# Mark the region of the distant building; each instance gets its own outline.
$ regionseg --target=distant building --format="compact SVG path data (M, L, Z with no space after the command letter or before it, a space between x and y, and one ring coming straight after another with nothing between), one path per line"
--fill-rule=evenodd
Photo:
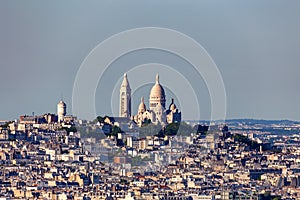
M58 119L57 115L48 113L46 114L44 114L44 118L46 119L47 123L53 123L58 121Z
M166 111L167 119L167 123L169 124L175 122L181 122L181 112L179 111L174 103L174 99L172 99L172 101L169 107L169 110Z
M58 118L58 122L62 122L64 121L64 117L66 114L66 106L65 102L61 100L57 105L57 112Z
M166 97L164 89L160 83L158 73L156 76L156 81L150 92L149 101L149 107L148 111L143 99L145 98L141 97L141 102L139 106L137 115L131 116L131 92L128 79L126 74L124 74L124 78L121 86L120 93L120 117L130 117L134 121L140 126L145 122L150 120L152 123L166 125L164 124L169 124L175 122L181 122L181 112L177 108L175 104L173 98L168 110L166 108Z
M124 77L120 90L120 104L119 117L123 117L130 118L131 114L131 89L127 78L127 74L125 72Z
M33 116L25 115L21 115L20 118L20 124L36 124L47 123L47 119L46 117L42 115L43 116Z

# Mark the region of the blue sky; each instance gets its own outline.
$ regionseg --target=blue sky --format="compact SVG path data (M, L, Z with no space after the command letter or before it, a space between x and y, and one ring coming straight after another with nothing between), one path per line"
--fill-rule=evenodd
M162 27L177 30L193 38L205 48L217 65L224 80L227 97L227 118L244 118L287 119L300 120L300 94L299 90L300 80L299 76L300 72L300 2L295 0L285 1L270 0L266 1L257 0L251 1L145 1L28 1L2 0L0 4L0 88L1 94L0 119L14 119L23 114L56 112L56 105L62 95L68 106L68 112L72 114L72 90L77 71L84 59L92 49L102 41L114 34L133 28L144 27ZM115 67L113 73L121 77L125 69L121 66L132 66L146 62L166 63L170 65L182 62L177 59L159 52L144 51L131 54L114 63ZM210 115L210 108L209 95L204 84L199 84L199 92L202 97L200 105L202 119L208 119ZM113 91L107 90L96 94L97 103L96 107L99 114L111 114L111 108L102 105L102 96L110 96ZM140 94L147 95L149 88L145 87L144 92L141 88L133 101L133 113L135 113ZM194 115L183 111L183 118L192 119ZM114 108L118 105L118 99L112 99ZM117 84L109 81L101 84ZM182 63L181 67L188 67ZM182 96L177 98L190 98Z

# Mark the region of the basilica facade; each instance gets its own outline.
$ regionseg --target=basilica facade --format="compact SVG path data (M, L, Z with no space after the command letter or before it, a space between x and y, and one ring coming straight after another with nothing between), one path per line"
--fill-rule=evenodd
M169 124L175 122L181 122L181 113L176 106L173 98L167 110L166 105L166 97L164 89L160 83L158 73L156 76L156 81L150 92L149 99L149 110L144 102L144 97L141 98L141 102L138 108L136 115L131 115L131 90L128 79L125 73L123 80L120 90L120 107L119 116L124 117L131 118L134 122L140 126L145 122L151 120L152 123L164 125Z

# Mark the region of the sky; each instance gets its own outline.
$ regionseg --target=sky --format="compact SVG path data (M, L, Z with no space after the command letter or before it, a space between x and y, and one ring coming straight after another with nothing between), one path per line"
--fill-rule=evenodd
M67 112L72 115L72 92L77 73L84 60L97 45L113 35L130 29L146 27L161 27L178 31L194 39L205 49L218 67L224 83L227 98L226 105L226 118L288 119L300 121L300 77L300 2L296 0L284 1L280 0L226 1L186 1L172 0L161 1L157 0L145 1L138 0L126 1L52 1L30 0L26 1L2 0L0 6L0 87L1 94L0 120L16 119L21 115L34 113L39 114L56 112L56 105L61 98L67 103ZM123 73L133 68L144 64L141 73L155 82L155 74L160 72L159 64L153 68L154 63L160 63L185 72L184 76L188 80L192 73L189 64L170 53L154 50L141 50L124 55L112 63L97 86L95 106L97 115L114 115L118 110L118 89ZM192 87L196 92L201 113L200 119L209 119L211 115L210 95L204 81L200 77L197 85ZM168 73L162 73L160 81L167 91L167 105L172 97L181 102L188 102L192 93L180 95L167 88L176 88L180 91L184 90L176 79L173 84L169 80ZM147 102L151 85L135 85L134 77L128 75L132 87L137 89L133 95L132 111L135 115L141 96L145 96ZM192 111L196 105L190 103L191 107L181 111L184 119L194 119L198 116Z

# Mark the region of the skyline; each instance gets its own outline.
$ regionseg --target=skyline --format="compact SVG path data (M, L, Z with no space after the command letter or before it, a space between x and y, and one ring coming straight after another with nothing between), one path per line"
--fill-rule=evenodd
M0 119L5 120L15 119L23 114L56 112L56 105L59 101L62 93L67 104L67 112L72 114L72 89L77 71L84 60L92 49L110 36L129 29L150 26L170 28L181 32L193 38L203 46L219 68L224 82L227 96L227 118L287 119L300 121L300 95L298 91L300 68L300 44L299 40L300 30L299 13L300 3L296 1L283 2L279 1L271 1L259 3L261 1L243 2L230 1L226 3L212 1L192 2L185 2L175 1L171 3L158 1L146 2L133 1L129 3L121 2L117 4L109 2L98 2L82 3L76 1L70 5L68 1L58 4L35 1L24 2L10 1L2 1L0 8L0 23L3 28L0 34L0 68L1 72L0 83L1 92ZM177 69L187 69L188 65L181 59L165 52L150 50L145 50L130 53L121 57L114 62L103 78L103 82L99 83L96 95L96 107L98 115L111 115L110 107L101 107L101 99L107 101L112 94L111 87L106 91L100 87L108 85L117 85L119 80L125 72L136 66L149 63L160 63L171 66ZM202 119L209 119L210 108L209 94L203 80L199 80L199 94L201 98L200 106ZM136 97L147 93L149 86L144 86L135 93ZM193 114L182 110L183 119L192 119ZM134 98L132 110L136 110L141 99ZM118 99L112 98L113 108L118 109ZM144 70L148 74L151 65L147 65ZM167 72L163 72L160 77L167 78ZM156 75L155 65L151 71ZM172 98L167 92L167 101ZM175 81L173 87L179 87ZM179 96L178 99L187 97ZM188 71L185 77L189 77ZM109 81L114 74L113 80Z

